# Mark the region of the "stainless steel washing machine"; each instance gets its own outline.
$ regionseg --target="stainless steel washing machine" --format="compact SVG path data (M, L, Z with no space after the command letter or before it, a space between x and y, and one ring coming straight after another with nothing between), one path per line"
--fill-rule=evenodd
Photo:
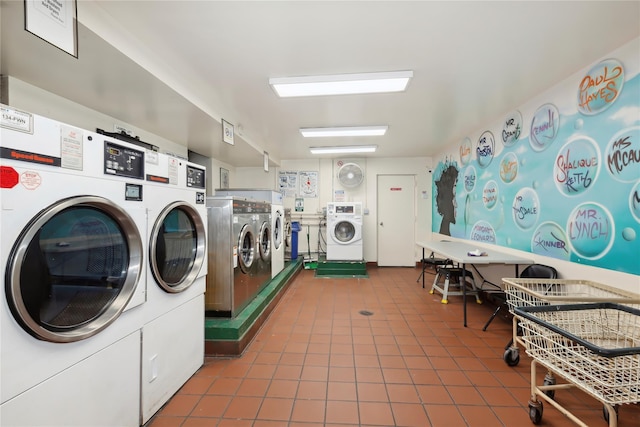
M285 246L284 239L284 215L283 196L281 192L265 189L242 189L215 189L215 196L236 196L258 201L262 201L270 203L271 209L271 253L270 257L271 265L271 277L273 278L284 269Z
M283 237L285 244L285 258L289 260L291 259L291 245L292 229L291 208L284 208L284 233Z
M228 196L208 197L206 202L208 214L208 270L205 295L205 312L208 317L233 317L243 309L255 296L250 290L255 287L252 283L257 275L257 258L259 254L256 225L257 217L253 209L256 203L243 198Z
M253 209L256 220L257 252L255 269L253 271L254 278L251 283L250 293L256 294L269 283L272 277L272 214L271 203L265 202L255 202Z

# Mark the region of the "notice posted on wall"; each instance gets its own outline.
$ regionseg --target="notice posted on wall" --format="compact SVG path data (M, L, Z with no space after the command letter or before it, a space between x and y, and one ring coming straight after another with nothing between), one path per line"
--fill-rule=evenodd
M285 198L292 198L296 197L297 191L298 175L298 171L279 171L279 183L280 191Z
M305 198L318 198L318 171L299 171L299 177L300 195Z

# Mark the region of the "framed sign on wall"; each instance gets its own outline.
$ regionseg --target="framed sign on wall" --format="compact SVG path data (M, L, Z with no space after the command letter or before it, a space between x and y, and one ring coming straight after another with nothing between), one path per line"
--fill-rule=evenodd
M76 0L64 0L60 1L46 0L35 1L33 0L25 0L25 30L31 33L62 50L77 58L78 54L77 25L77 9Z
M229 172L228 170L224 168L220 168L220 188L223 189L228 189L229 187Z
M225 142L231 145L234 145L234 126L230 123L223 119L222 120L222 132L223 142Z

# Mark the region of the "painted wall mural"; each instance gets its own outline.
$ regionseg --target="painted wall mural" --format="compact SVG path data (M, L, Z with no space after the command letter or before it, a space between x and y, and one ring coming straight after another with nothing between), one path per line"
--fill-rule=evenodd
M457 151L446 152L433 171L433 231L441 234L509 247L555 258L638 275L640 271L640 76L637 69L626 71L623 62L616 59L608 59L594 64L573 87L574 99L553 99L553 94L570 93L568 88L550 91L549 101L529 106L530 115L513 110L503 121L501 129L485 129L477 139L467 138L460 142Z

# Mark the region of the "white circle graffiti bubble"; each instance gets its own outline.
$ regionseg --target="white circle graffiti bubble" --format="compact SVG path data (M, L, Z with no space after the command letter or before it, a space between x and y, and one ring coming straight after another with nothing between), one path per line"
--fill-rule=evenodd
M567 219L566 232L573 252L586 259L595 260L603 257L609 251L613 244L615 233L615 224L611 214L607 208L600 204L593 202L587 202L576 206Z
M533 227L537 222L540 216L540 204L538 194L533 188L526 187L519 190L515 196L512 205L512 215L515 223L521 230L527 230Z
M493 227L488 221L480 220L473 225L470 236L470 240L496 244L496 236L495 231Z

